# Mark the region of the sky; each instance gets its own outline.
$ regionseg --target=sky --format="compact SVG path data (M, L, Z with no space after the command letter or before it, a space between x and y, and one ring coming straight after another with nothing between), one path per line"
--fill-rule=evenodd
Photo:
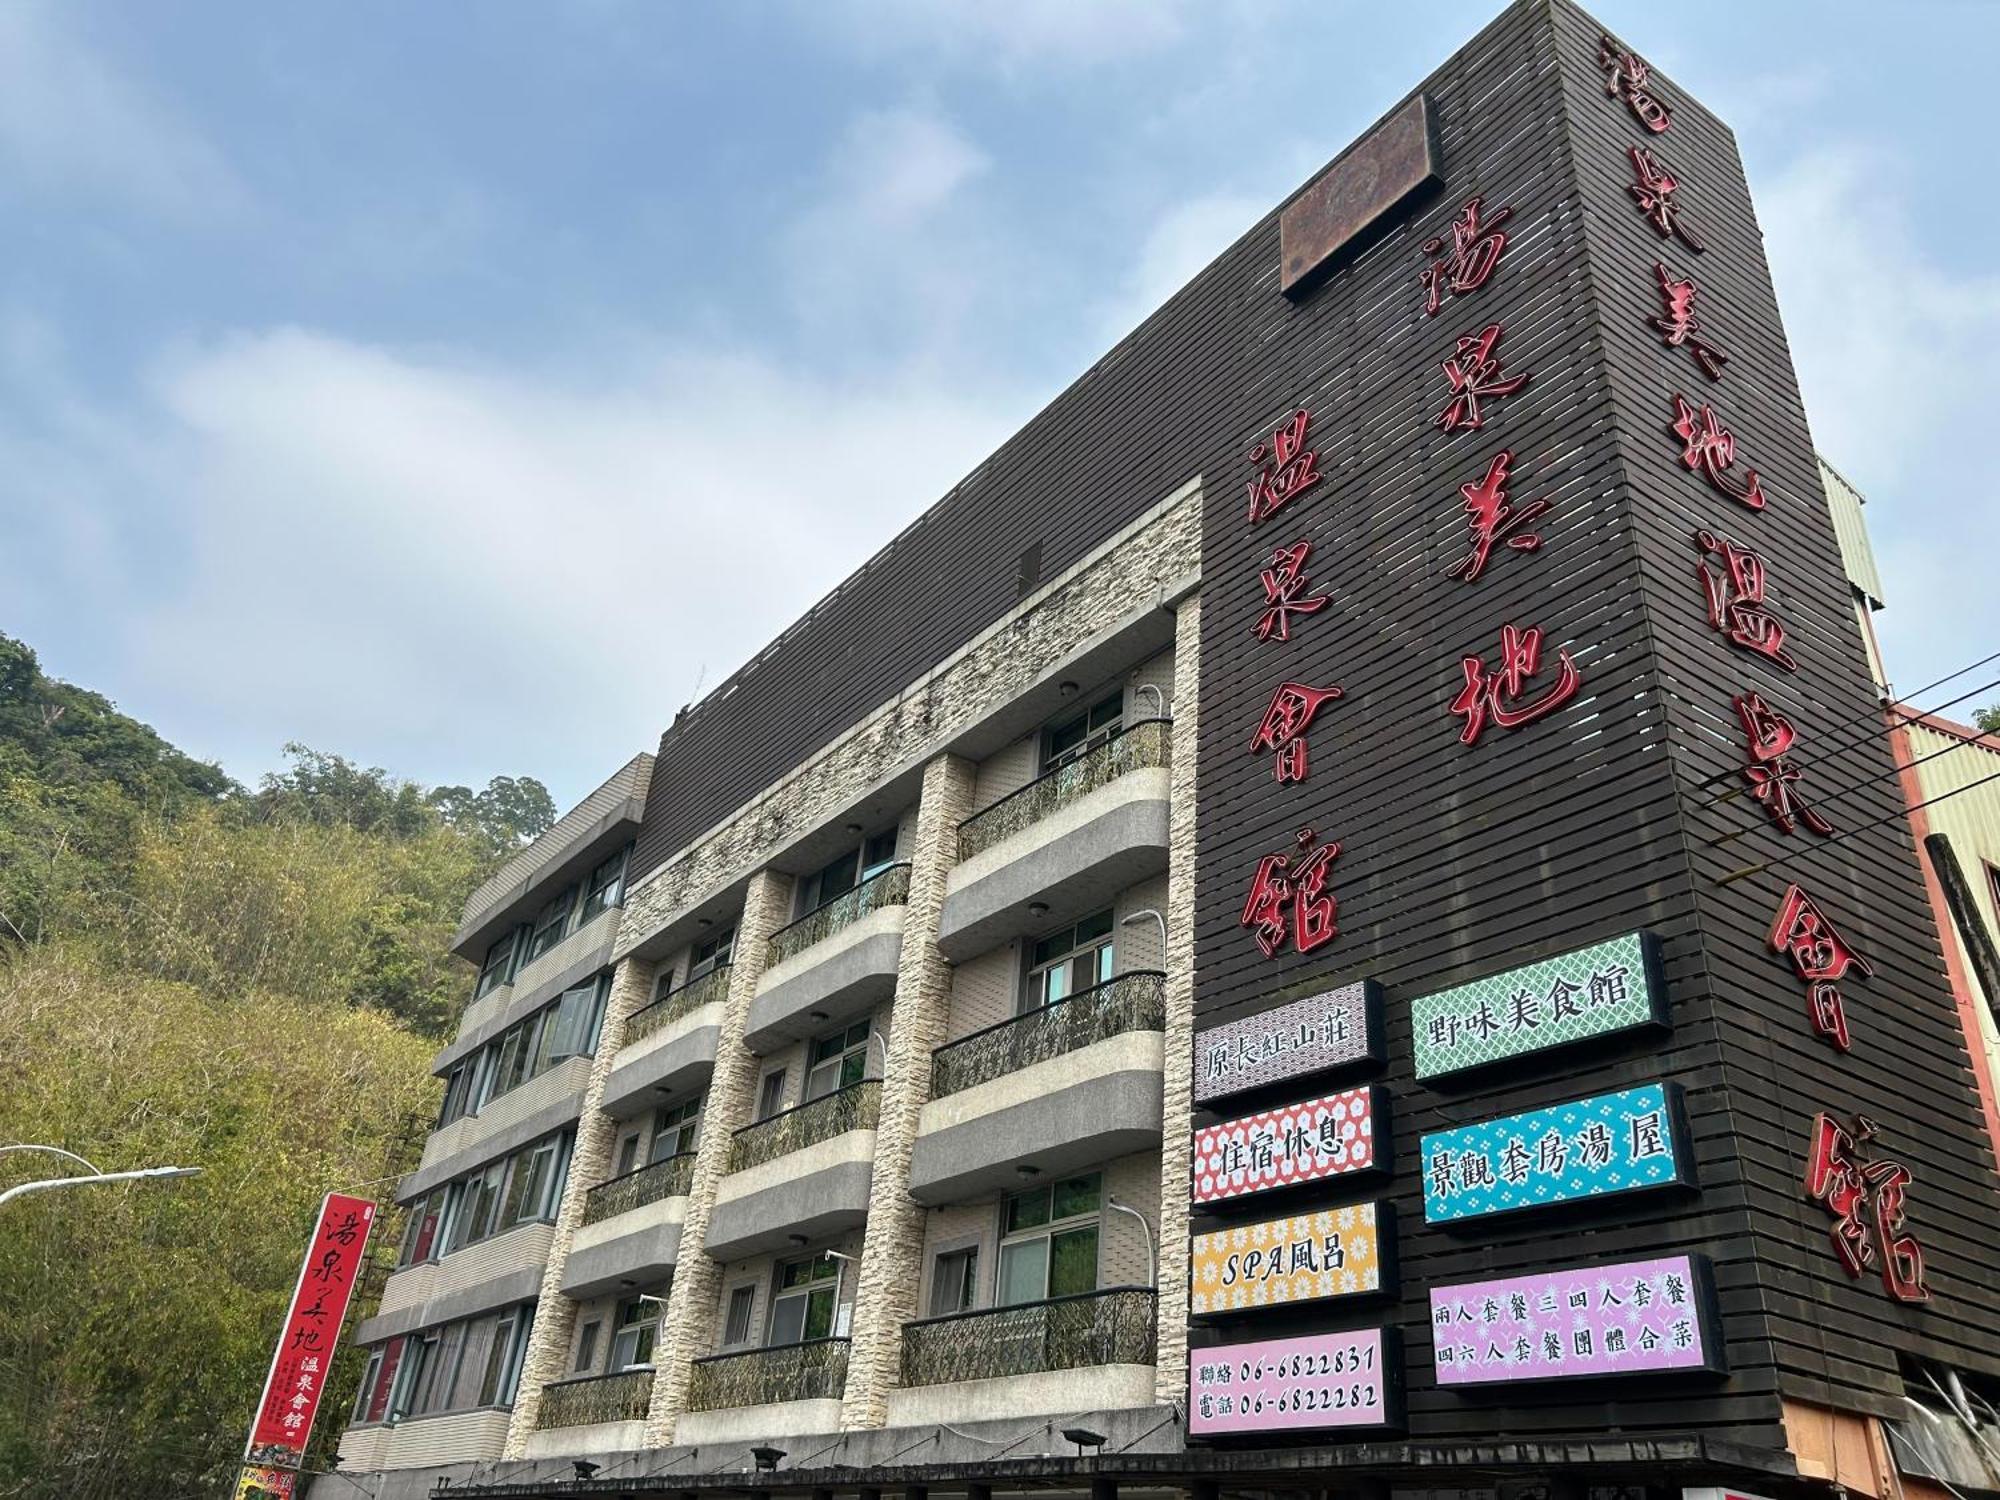
M0 0L0 629L36 647L48 672L105 693L187 750L252 783L296 740L432 785L534 774L568 807L860 563L1499 10L1500 5L1233 0L587 0L447 6ZM1864 493L1889 607L1876 618L1894 682L1909 690L2000 649L2000 498L1973 445L2000 390L2000 202L1979 176L2000 5L1902 0L1889 27L1879 4L1604 1L1595 13L1738 132L1818 446Z

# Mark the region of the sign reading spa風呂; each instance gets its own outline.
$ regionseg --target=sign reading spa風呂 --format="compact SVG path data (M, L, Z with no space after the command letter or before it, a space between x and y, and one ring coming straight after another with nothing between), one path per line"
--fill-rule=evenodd
M1373 1201L1194 1235L1191 1245L1190 1312L1204 1314L1282 1307L1313 1300L1370 1293L1382 1290L1389 1217Z
M1646 934L1634 933L1412 1000L1411 1013L1416 1076L1421 1079L1441 1076L1604 1035L1665 1023L1665 1009L1655 942Z
M1637 1261L1591 1266L1434 1287L1431 1292L1433 1357L1439 1385L1469 1385L1627 1374L1698 1371L1719 1373L1726 1367L1716 1322L1708 1261L1703 1256L1682 1254Z
M1373 1169L1377 1163L1375 1132L1379 1111L1373 1086L1363 1086L1208 1126L1193 1133L1192 1200L1198 1204L1219 1202L1270 1189Z
M1302 1429L1372 1427L1400 1425L1400 1387L1392 1333L1378 1328L1353 1332L1221 1345L1190 1352L1189 1432L1194 1434L1220 1435Z
M1684 1184L1692 1180L1688 1154L1684 1148L1679 1087L1654 1083L1422 1136L1420 1159L1424 1174L1425 1216L1428 1223L1451 1222L1640 1190Z
M1354 1063L1382 1060L1378 987L1370 980L1330 990L1195 1033L1193 1097L1197 1103Z

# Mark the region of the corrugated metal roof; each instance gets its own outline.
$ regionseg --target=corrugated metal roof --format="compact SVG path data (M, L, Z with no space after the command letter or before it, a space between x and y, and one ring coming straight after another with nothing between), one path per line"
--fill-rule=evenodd
M1880 609L1885 603L1880 577L1862 514L1865 497L1821 456L1819 461L1834 528L1849 581L1866 599L1871 608Z

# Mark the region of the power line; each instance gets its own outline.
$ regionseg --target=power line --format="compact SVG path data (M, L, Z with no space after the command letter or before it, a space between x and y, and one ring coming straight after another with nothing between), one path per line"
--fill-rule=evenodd
M1915 812L2000 779L2000 770L1986 776L1852 829L1844 830L1781 859L1760 862L1719 877L1719 883L1728 884L1755 874L1788 866L1801 859L1826 852L1833 846L1870 829L1895 821Z

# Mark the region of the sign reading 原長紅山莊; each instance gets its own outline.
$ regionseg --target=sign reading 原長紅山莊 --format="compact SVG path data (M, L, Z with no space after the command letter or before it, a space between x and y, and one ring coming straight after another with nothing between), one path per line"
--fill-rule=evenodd
M1193 1097L1199 1103L1351 1064L1382 1061L1382 1030L1379 1019L1379 988L1370 980L1333 989L1201 1030L1195 1035Z
M1682 1254L1643 1260L1572 1268L1434 1287L1431 1291L1431 1327L1436 1378L1440 1385L1471 1385L1625 1374L1724 1370L1724 1358L1716 1322L1709 1264L1701 1255Z
M1259 1434L1287 1430L1400 1426L1400 1376L1394 1332L1376 1328L1351 1332L1219 1345L1190 1352L1189 1433L1199 1435Z
M1313 1300L1372 1293L1383 1289L1392 1223L1387 1209L1371 1201L1258 1223L1239 1225L1193 1236L1191 1247L1190 1312L1212 1314L1282 1307Z
M1201 1128L1193 1134L1191 1199L1197 1204L1214 1203L1289 1185L1371 1170L1378 1165L1377 1123L1380 1115L1376 1091L1371 1085L1310 1099Z

